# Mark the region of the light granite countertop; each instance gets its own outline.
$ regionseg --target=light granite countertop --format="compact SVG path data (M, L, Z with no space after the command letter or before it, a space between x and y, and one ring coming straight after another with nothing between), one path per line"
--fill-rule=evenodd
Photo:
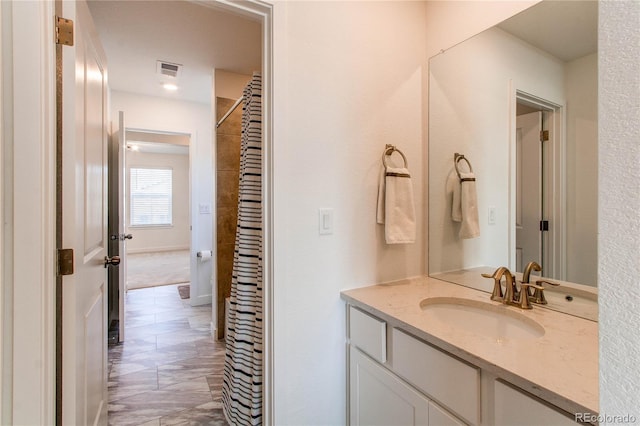
M511 383L570 413L598 412L598 323L547 309L522 310L514 306L505 306L498 302L490 301L488 293L432 278L423 276L341 292L344 300L386 321L392 326L403 330ZM525 339L493 339L478 333L473 333L439 321L429 320L420 306L423 300L436 297L455 297L494 304L496 308L514 311L541 325L545 331L541 337Z

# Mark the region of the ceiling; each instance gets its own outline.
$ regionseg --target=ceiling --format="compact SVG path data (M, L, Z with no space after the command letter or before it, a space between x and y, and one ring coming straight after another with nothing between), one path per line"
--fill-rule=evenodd
M259 22L232 13L186 1L88 0L89 7L106 54L110 88L114 90L210 104L211 100L212 72L214 68L248 75L261 67L261 28ZM176 79L157 74L157 60L183 65L181 75ZM171 93L162 87L162 82L173 82L179 89Z
M543 1L498 25L502 29L538 48L545 51L566 62L579 58L597 51L598 1Z

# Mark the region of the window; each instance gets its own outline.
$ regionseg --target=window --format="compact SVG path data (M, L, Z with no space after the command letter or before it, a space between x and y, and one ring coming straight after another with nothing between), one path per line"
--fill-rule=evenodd
M130 213L130 222L131 226L143 226L172 225L172 169L150 168L130 168L130 200L131 204Z

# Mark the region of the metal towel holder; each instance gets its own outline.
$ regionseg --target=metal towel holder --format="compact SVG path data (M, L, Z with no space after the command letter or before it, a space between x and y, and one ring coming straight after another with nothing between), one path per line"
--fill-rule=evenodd
M382 161L385 168L388 167L387 162L386 163L387 156L389 156L393 154L393 152L398 152L401 156L403 159L404 164L404 168L408 168L408 162L405 155L395 146L390 144L386 144L385 148L382 155Z
M461 160L464 160L467 164L471 173L473 173L473 169L470 162L469 161L463 154L455 153L454 156L454 160L455 170L457 174L459 179L462 180L461 174L458 165Z

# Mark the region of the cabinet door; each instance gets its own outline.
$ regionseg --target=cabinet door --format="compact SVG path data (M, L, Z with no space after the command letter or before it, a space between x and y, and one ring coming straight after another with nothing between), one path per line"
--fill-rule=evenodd
M373 361L354 347L350 347L350 425L377 425L382 426L429 425L429 400L406 384L387 370Z
M464 424L440 407L431 401L429 404L429 426L464 426Z
M577 423L564 414L521 392L499 381L495 381L495 426L536 426L543 425L566 426L575 426Z

